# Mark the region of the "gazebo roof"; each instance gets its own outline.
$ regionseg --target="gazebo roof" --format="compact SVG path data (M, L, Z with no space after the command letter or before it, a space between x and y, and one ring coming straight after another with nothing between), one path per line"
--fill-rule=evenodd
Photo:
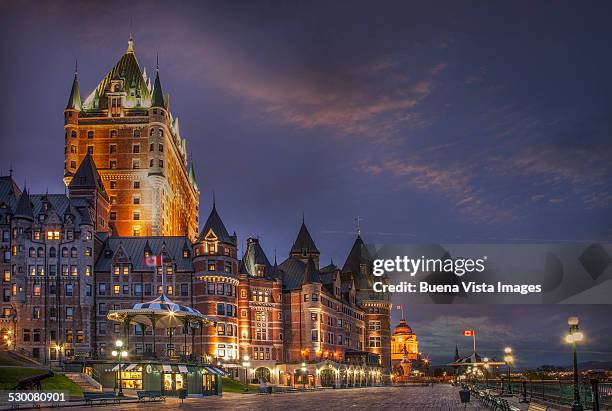
M147 302L134 304L132 308L128 309L110 310L107 315L107 318L114 321L123 322L128 318L130 323L147 324L159 326L165 328L183 325L185 322L194 321L209 323L214 323L214 321L205 316L199 311L192 308L178 304L169 299L164 293L154 300Z

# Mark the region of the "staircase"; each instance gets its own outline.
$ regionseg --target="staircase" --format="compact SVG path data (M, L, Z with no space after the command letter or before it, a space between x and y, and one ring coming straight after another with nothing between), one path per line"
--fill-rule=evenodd
M102 385L86 374L73 372L67 372L63 374L71 380L76 384L85 392L98 392L102 391Z

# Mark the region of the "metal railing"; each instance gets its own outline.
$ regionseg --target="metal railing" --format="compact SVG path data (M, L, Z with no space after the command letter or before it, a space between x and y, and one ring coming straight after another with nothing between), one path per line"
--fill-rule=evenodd
M561 405L571 405L573 401L573 381L569 380L516 380L511 380L510 391L515 396L529 400L534 399ZM601 409L612 409L612 382L600 382L594 379L581 379L579 386L580 400L585 409L593 409L595 403L597 403ZM492 389L502 393L508 394L508 383L506 379L497 379L474 382L480 388ZM597 392L597 401L594 401L594 392Z

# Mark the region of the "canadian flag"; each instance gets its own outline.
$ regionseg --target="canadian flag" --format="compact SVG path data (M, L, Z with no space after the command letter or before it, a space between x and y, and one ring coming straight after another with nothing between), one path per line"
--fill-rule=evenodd
M465 330L463 333L464 336L469 337L473 337L474 335L474 330Z
M150 255L143 258L146 266L150 267L161 266L162 264L162 255Z

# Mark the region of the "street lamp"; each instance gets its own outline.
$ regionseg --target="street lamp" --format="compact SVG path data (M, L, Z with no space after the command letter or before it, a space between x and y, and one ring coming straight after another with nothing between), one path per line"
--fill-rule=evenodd
M127 358L128 352L120 349L123 347L123 342L120 340L115 340L115 347L120 350L113 350L111 354L113 357L117 357L118 359L119 385L119 389L118 396L123 397L122 374L122 359Z
M572 405L572 411L582 411L583 409L580 399L577 361L576 344L583 340L583 334L579 330L579 321L578 317L573 316L568 318L569 331L566 337L566 341L572 345L573 355L573 385L574 397Z
M504 352L505 353L504 360L507 366L508 389L508 394L512 394L512 390L510 378L511 378L510 373L510 368L511 364L514 360L512 353L512 348L510 347L505 347Z
M248 387L248 367L250 367L250 361L249 363L250 358L248 355L244 355L243 358L242 366L244 367L245 371L245 383Z

